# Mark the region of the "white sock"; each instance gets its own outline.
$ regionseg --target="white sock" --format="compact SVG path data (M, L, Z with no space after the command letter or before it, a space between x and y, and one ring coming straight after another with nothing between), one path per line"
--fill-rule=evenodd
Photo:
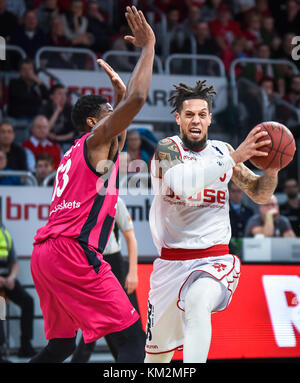
M184 357L184 363L204 363L206 362L211 340L211 312L222 302L225 293L223 284L210 277L202 277L195 281L190 287L187 292L185 300L185 319L186 323L184 345L183 353Z
M170 363L172 359L174 352L175 351L171 351L169 352L158 354L152 354L146 353L146 357L145 358L144 363Z

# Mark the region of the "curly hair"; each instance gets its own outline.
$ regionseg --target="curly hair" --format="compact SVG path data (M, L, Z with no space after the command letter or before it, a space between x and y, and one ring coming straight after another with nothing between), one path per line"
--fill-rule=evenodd
M213 97L216 93L213 86L206 87L206 80L201 81L197 81L195 86L191 87L183 83L179 83L179 85L174 85L175 90L168 100L170 104L173 109L172 109L171 113L177 112L180 113L182 109L182 104L185 100L190 99L201 99L207 101L209 110L210 112L212 107Z
M75 104L72 110L71 118L75 128L76 128L80 131L85 131L87 126L86 123L86 118L91 117L99 118L102 111L102 106L109 102L105 97L98 95L86 95L79 98Z

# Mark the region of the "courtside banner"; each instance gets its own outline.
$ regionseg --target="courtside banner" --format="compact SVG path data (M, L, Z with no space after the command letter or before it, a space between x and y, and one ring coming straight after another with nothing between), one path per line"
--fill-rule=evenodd
M45 224L48 218L53 187L29 187L0 187L0 208L2 221L11 234L14 240L17 255L26 256L31 255L33 247L32 246L37 229ZM154 246L149 226L149 212L153 197L150 193L143 195L130 195L127 190L119 193L126 204L133 221L136 236L138 244L138 252L139 256L156 256L157 252ZM128 255L126 243L121 234L122 252L123 255Z
M224 311L212 314L212 341L208 358L213 359L267 358L300 357L300 265L242 265L240 281L229 306ZM152 265L139 265L139 285L137 291L139 303L141 310L143 325L146 326L147 316L147 303L149 288L149 279L152 269ZM182 352L177 351L174 356L175 359L182 359Z
M139 114L135 117L135 121L154 122L174 122L174 117L171 113L171 107L169 106L168 99L174 89L173 85L183 82L189 85L195 85L196 81L207 79L207 85L212 85L216 88L217 95L214 101L213 110L214 114L220 112L227 107L227 82L226 77L209 77L209 79L196 76L175 75L161 74L153 74L150 88L146 103L141 110ZM48 69L48 71L70 90L76 91L81 95L93 94L106 96L111 104L113 101L113 90L108 76L102 71L61 70ZM39 75L42 81L50 87L52 84L50 79L41 72ZM118 73L126 85L131 75L130 73ZM71 101L73 103L77 100L74 96Z

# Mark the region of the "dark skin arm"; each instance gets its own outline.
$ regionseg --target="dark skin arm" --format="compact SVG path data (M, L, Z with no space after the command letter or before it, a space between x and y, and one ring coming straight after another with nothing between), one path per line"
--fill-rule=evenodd
M103 60L99 59L98 61L97 59L98 64L103 68L110 79L114 90L114 110L117 106L125 96L126 92L126 87L124 83L118 74L114 70L110 65ZM125 143L127 131L125 130L118 136L118 140L119 152L123 149Z
M150 26L146 21L142 12L137 11L135 7L126 7L127 11L125 15L132 32L133 36L125 36L125 39L134 45L141 48L141 55L136 65L129 82L125 96L120 102L112 113L110 112L107 116L100 120L100 123L94 127L87 140L88 156L92 166L96 168L99 161L108 159L110 148L113 140L123 132L129 125L141 109L145 102L149 91L152 75L154 56L155 36ZM96 125L92 118L87 118L88 125Z

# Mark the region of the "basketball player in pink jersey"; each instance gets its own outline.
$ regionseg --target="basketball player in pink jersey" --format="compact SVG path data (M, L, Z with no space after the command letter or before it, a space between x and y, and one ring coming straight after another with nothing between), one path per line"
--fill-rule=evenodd
M150 224L153 240L160 256L154 261L149 294L146 351L145 363L166 363L171 361L175 350L183 347L183 359L185 363L206 363L211 340L211 313L223 310L228 306L238 282L240 273L240 261L236 256L229 254L228 245L231 235L227 184L231 178L253 201L260 204L267 202L276 188L278 170L266 170L262 176L257 176L242 163L253 156L265 156L260 148L270 141L265 138L258 144L258 139L266 135L258 129L252 131L236 150L222 141L208 140L207 135L212 118L211 109L213 97L215 93L213 87L206 87L205 81L198 81L193 88L181 83L175 87L175 93L170 99L180 131L180 135L166 138L159 141L155 155L151 162L151 173L154 197L150 212Z
M116 278L111 271L110 265L104 261L102 255L113 225L118 195L119 136L124 140L125 130L145 103L151 81L154 56L155 37L142 12L133 7L127 7L125 15L133 35L124 38L142 51L127 87L109 65L100 60L99 63L110 77L116 94L117 107L113 110L104 97L91 95L81 97L76 103L72 112L73 123L83 134L65 154L57 170L49 216L48 223L37 231L31 263L31 270L35 286L39 296L44 319L45 336L49 341L47 345L31 362L36 363L61 362L74 352L76 332L81 329L85 343L92 342L108 334L118 351L117 362L144 362L144 335L137 323L139 316Z

